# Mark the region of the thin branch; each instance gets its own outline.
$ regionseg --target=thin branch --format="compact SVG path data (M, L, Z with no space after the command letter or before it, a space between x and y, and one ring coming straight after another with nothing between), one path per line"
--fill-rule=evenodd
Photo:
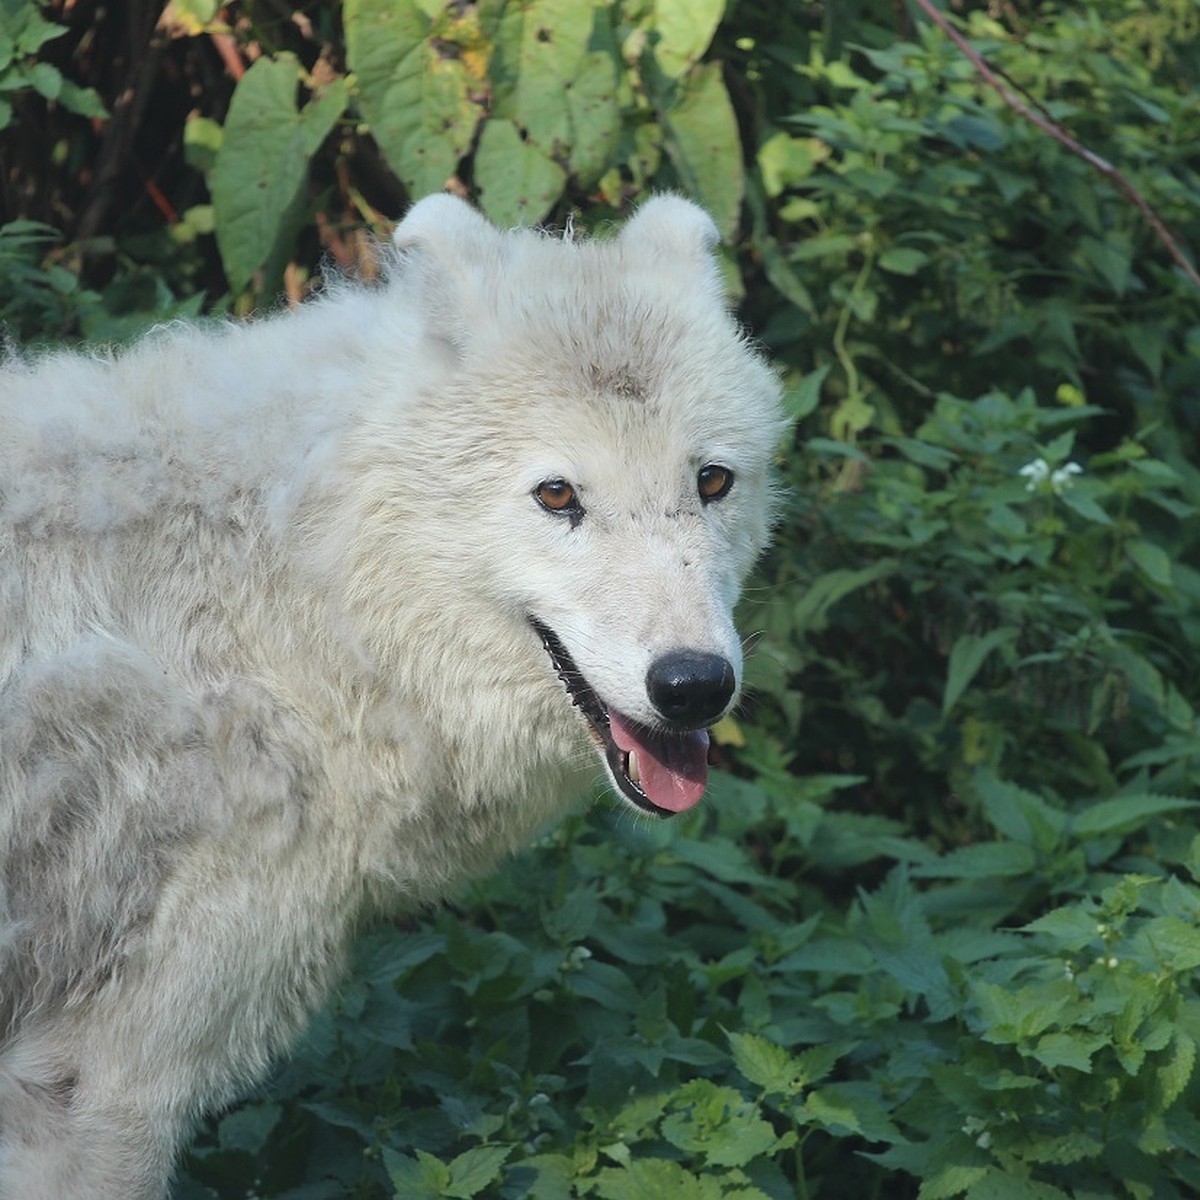
M946 16L935 8L931 0L916 0L917 4L971 62L982 79L997 92L1008 106L1086 162L1103 176L1141 212L1180 269L1196 287L1200 289L1200 275L1155 210L1125 175L1111 163L1082 144L1048 116L1035 110L1010 88L974 47L951 25Z

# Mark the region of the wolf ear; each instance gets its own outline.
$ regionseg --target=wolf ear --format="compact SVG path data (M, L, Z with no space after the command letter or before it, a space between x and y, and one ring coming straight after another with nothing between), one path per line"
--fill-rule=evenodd
M444 192L425 197L414 205L393 232L393 243L404 261L405 290L415 294L429 335L448 343L457 354L465 347L468 333L484 300L486 267L500 243L500 233L475 209L465 201Z
M719 232L712 218L697 205L676 195L659 195L643 203L622 229L618 241L623 247L647 258L672 259L703 268L712 283L720 279L711 253L719 241Z
M478 211L465 201L448 193L438 193L427 196L413 205L393 233L393 243L402 253L426 246L456 259L467 259L478 256L471 251L479 251L497 237L497 231Z

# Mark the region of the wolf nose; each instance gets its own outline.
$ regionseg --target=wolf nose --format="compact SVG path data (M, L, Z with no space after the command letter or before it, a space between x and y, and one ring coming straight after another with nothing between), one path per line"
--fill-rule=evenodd
M710 723L721 715L733 694L736 686L732 664L721 655L681 650L668 653L658 658L650 665L646 679L647 692L652 702L664 718L674 724L693 727Z

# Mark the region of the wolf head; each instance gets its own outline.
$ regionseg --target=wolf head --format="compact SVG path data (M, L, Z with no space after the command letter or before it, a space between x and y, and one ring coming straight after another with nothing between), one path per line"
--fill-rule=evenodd
M397 285L414 315L420 368L409 368L413 394L388 460L397 473L420 473L423 485L373 497L405 553L435 530L441 544L425 550L405 602L425 597L426 621L453 625L465 666L455 657L457 687L471 687L490 717L474 737L541 744L545 756L598 756L616 793L645 811L666 816L696 804L706 786L707 728L733 707L741 684L743 658L731 614L745 576L767 540L772 514L769 467L781 429L776 376L730 318L713 249L718 233L706 213L679 197L652 198L612 239L577 240L529 231L500 232L464 203L443 194L418 203L395 232ZM428 572L440 575L431 606Z

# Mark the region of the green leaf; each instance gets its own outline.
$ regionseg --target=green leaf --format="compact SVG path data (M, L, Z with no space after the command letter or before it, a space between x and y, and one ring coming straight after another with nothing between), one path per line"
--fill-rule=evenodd
M925 878L942 878L977 879L1019 877L1028 875L1036 866L1037 858L1031 846L1015 842L988 842L957 848L933 862L913 868L913 876Z
M790 418L799 421L810 415L817 407L820 401L821 388L833 365L826 364L803 376L795 385L788 388L784 397L784 404Z
M981 636L964 634L959 637L952 648L949 657L948 668L942 703L942 713L947 716L990 655L996 650L1015 641L1018 630L999 628Z
M457 1156L449 1163L449 1179L443 1189L443 1195L454 1200L469 1200L497 1179L504 1163L512 1151L512 1147L484 1145L469 1150Z
M913 275L929 261L929 256L918 249L900 246L893 246L884 251L879 257L879 266L883 269L892 273L907 276Z
M1072 1200L1070 1194L1052 1185L1017 1175L1009 1171L992 1168L983 1176L969 1186L965 1194L965 1200ZM1077 1198L1082 1197L1083 1193L1076 1193Z
M783 1048L756 1034L732 1032L727 1035L733 1052L735 1066L747 1079L767 1092L786 1094L793 1090L797 1084L798 1072L790 1054Z
M738 227L744 184L741 147L736 120L719 63L712 63L698 68L687 77L678 102L664 114L663 123L667 134L666 149L686 191L699 200L712 216L725 239L732 240Z
M325 92L298 111L296 102L300 73L299 62L286 52L273 59L263 57L251 66L236 87L210 180L215 215L217 243L231 288L236 292L244 288L255 271L266 263L290 231L280 228L300 197L310 159L346 108L347 98L343 81L337 81Z
M495 118L484 125L475 158L475 178L480 191L480 204L489 217L501 227L535 224L543 218L564 190L567 180L565 172L536 146L523 139L513 121Z
M850 594L896 572L897 564L892 560L881 560L861 569L839 569L819 576L808 584L796 604L793 616L794 627L798 630L820 631L824 627L829 609Z
M263 1149L271 1133L279 1123L283 1111L280 1105L268 1103L249 1103L221 1118L218 1128L218 1142L223 1149L238 1149L256 1155Z
M571 0L529 0L506 6L497 31L496 48L491 74L496 89L491 117L510 120L530 144L555 165L563 164L585 184L597 180L613 159L620 131L616 50L607 9Z
M1144 577L1157 586L1168 589L1172 582L1171 560L1166 551L1159 545L1141 540L1133 540L1126 544L1125 552Z
M1054 940L1064 952L1077 952L1100 937L1095 914L1075 905L1066 905L1053 910L1022 927L1024 932L1043 934Z
M1127 833L1148 823L1156 817L1169 813L1179 812L1200 806L1200 802L1184 798L1149 794L1114 797L1096 804L1074 815L1070 820L1071 828L1077 837L1092 837Z
M344 10L347 62L356 82L358 104L385 159L415 197L443 189L468 151L484 112L488 55L475 6L449 6L433 20L415 0L346 0Z
M1145 943L1154 961L1163 968L1174 973L1190 972L1200 966L1200 928L1173 916L1161 916L1149 921L1139 932L1137 941Z
M1156 1072L1159 1095L1159 1111L1165 1111L1180 1097L1190 1081L1194 1070L1197 1054L1196 1042L1183 1029L1178 1029L1175 1033L1168 1053Z
M385 1146L382 1152L383 1163L395 1188L395 1196L401 1200L440 1200L450 1182L451 1176L450 1168L434 1156L418 1149L414 1158Z
M1071 1030L1049 1033L1038 1039L1031 1052L1038 1061L1050 1068L1064 1066L1085 1073L1091 1074L1091 1057L1111 1042L1107 1036Z
M725 0L654 0L654 29L656 36L652 42L653 56L664 74L670 78L679 78L698 61L708 48L725 11Z
M725 1193L720 1180L710 1176L699 1178L678 1164L665 1159L637 1159L620 1169L604 1169L598 1173L595 1191L591 1193L600 1200L648 1200L652 1197L669 1197L673 1200L721 1200Z

